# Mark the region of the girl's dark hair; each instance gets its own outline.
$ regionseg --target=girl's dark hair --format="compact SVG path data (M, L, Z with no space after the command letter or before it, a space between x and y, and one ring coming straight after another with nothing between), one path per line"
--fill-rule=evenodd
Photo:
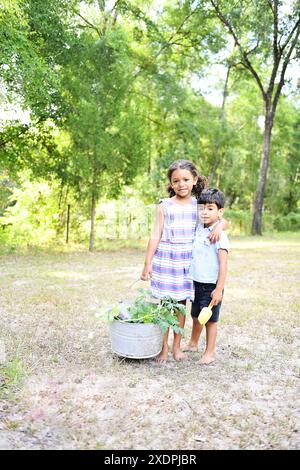
M168 170L167 175L170 182L173 172L179 169L186 170L190 171L193 176L199 178L193 188L192 193L198 199L202 192L208 185L208 181L206 177L198 174L197 170L195 166L191 161L185 160L177 160L171 164ZM170 183L167 188L168 194L169 192L169 197L176 195Z

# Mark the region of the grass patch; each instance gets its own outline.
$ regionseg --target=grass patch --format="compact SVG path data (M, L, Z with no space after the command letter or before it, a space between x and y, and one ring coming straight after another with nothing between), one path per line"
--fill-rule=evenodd
M216 360L210 367L199 366L200 355L205 347L205 331L201 335L198 353L188 353L186 361L175 362L170 354L166 364L158 365L154 361L122 359L111 353L108 325L97 320L96 314L103 306L134 297L140 284L130 287L139 276L143 266L145 242L129 243L123 241L107 240L98 245L96 253L90 254L85 246L70 245L66 251L43 250L2 256L0 279L1 298L0 307L1 332L8 356L1 367L0 395L5 398L1 419L5 420L5 431L12 448L41 449L175 449L243 449L298 449L300 444L298 433L299 423L295 401L299 385L299 310L300 306L299 265L300 245L297 234L283 233L260 237L230 237L229 271L218 329ZM189 315L186 320L186 343L190 337L192 321ZM16 428L22 422L22 432Z
M118 239L120 240L112 239L102 239L95 242L94 249L92 253L88 251L88 244L76 243L71 242L67 244L61 241L56 241L55 244L39 245L35 245L29 244L23 245L0 243L0 256L13 254L20 255L31 255L63 253L67 254L70 253L86 253L92 254L100 251L115 252L125 249L144 250L146 247L148 239L130 240Z
M6 396L12 394L21 387L24 379L26 375L26 369L23 363L17 355L5 364L0 366L0 397Z
M63 240L58 240L54 242L43 245L21 244L23 245L13 244L9 244L4 241L0 243L0 256L12 254L21 255L26 255L55 254L59 253L70 254L75 253L82 254L87 253L91 254L99 252L115 252L128 249L133 250L145 250L147 245L148 238L143 239L100 239L95 241L94 252L90 253L88 249L88 243L77 243L69 242L67 245ZM240 235L231 235L229 230L230 241L232 245L239 249L246 249L249 247L263 247L269 245L273 245L298 244L299 240L299 232L274 232L266 233L262 236Z

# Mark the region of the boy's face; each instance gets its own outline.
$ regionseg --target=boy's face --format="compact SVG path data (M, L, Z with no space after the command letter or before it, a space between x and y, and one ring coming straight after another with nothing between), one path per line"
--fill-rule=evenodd
M221 219L224 211L224 208L219 209L215 203L207 203L205 204L199 204L198 207L198 212L200 221L206 226L208 226L208 227L212 225L216 222Z

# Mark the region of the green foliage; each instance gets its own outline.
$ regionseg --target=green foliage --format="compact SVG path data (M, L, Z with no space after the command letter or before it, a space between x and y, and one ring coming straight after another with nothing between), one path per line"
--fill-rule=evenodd
M276 215L279 213L285 215L296 211L299 206L300 196L299 176L300 172L300 127L299 112L289 100L281 100L279 106L277 120L273 132L273 139L271 153L271 160L269 180L266 195L266 204L269 210Z
M300 211L296 212L292 212L286 215L281 215L277 217L274 221L274 226L277 230L282 231L300 231Z
M6 171L1 174L0 172L0 217L3 216L4 212L9 205L13 205L15 203L14 202L11 198L12 193L15 185L14 181L10 179Z
M44 120L50 118L57 119L62 111L62 102L59 90L59 71L57 67L58 59L67 45L67 37L64 22L67 12L66 6L68 2L60 2L56 0L45 2L38 0L25 1L17 0L13 2L4 2L0 14L0 41L2 45L0 53L0 62L2 66L0 70L0 76L3 80L11 97L17 96L23 105L29 107L39 119Z
M89 197L92 192L98 197L107 195L116 196L123 185L129 183L144 164L146 153L146 141L145 120L142 115L138 101L132 102L131 97L127 95L127 85L134 65L130 62L128 45L125 35L119 30L109 31L105 36L95 39L92 35L82 34L71 50L72 61L65 69L63 75L63 84L70 111L66 119L65 124L71 135L73 156L70 168L71 177L70 181L78 186L83 197Z
M0 365L0 397L5 397L9 394L15 391L21 384L23 380L26 375L26 369L24 365L20 359L18 355L15 355L11 360L6 362L4 365Z
M28 173L24 173L21 179L21 185L14 189L10 199L15 204L7 208L3 216L0 220L2 225L5 229L6 240L13 245L43 245L54 240L56 236L55 223L58 217L57 197L47 182L42 180L34 182L30 181Z
M169 327L177 333L183 333L183 329L179 327L177 316L179 310L185 316L185 306L170 297L166 297L161 299L160 303L154 303L149 300L149 296L151 295L151 291L142 289L138 289L138 295L132 304L127 307L122 303L114 306L112 308L105 312L106 317L109 322L116 320L124 322L135 323L150 323L159 324L164 334ZM122 316L125 307L126 313L126 317Z
M64 149L59 149L57 136L54 136L54 126L49 122L42 122L32 126L15 121L13 122L7 122L2 134L2 146L0 142L0 165L11 178L18 180L18 173L25 169L29 170L33 177L50 179L54 177L65 182L67 178L68 154Z
M252 215L250 211L243 210L237 209L226 209L224 216L229 222L230 226L229 227L230 234L249 234L251 229L251 221Z
M89 232L92 196L97 202L95 226L96 239L146 237L150 233L153 217L154 203L166 195L166 171L171 162L178 158L186 158L195 162L200 173L209 176L212 171L217 146L218 162L210 182L225 191L227 216L235 233L248 233L250 216L258 177L263 135L261 100L255 83L242 66L237 46L229 52L228 38L222 29L210 1L197 2L176 0L154 3L147 0L118 1L113 5L109 2L66 0L2 1L0 12L0 38L2 46L0 53L1 105L27 108L32 120L26 124L19 121L0 121L0 213L3 226L1 237L13 244L58 242L64 234L66 206L71 203L71 237L73 241L87 241ZM297 223L290 214L297 214L300 201L299 88L292 98L281 95L273 128L269 173L264 202L265 227L280 229ZM237 3L223 0L216 2L233 25L260 76L266 81L272 59L271 48L272 11L265 1ZM220 106L208 102L197 88L198 80L203 80L204 87L210 87L208 76L210 66L215 63L231 65L224 114L221 120ZM279 27L283 42L296 15L296 10ZM221 77L214 90L219 92L224 85ZM41 198L37 188L42 184L41 191L47 197ZM28 176L28 184L24 180L24 171ZM281 215L288 218L281 223Z

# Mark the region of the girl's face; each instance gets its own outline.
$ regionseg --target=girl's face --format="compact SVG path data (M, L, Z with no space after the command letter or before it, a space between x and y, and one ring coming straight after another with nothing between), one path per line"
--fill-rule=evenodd
M198 176L194 177L192 173L188 170L184 169L178 169L172 172L171 179L171 185L177 197L184 199L185 198L189 198L191 195L193 187L196 184Z

